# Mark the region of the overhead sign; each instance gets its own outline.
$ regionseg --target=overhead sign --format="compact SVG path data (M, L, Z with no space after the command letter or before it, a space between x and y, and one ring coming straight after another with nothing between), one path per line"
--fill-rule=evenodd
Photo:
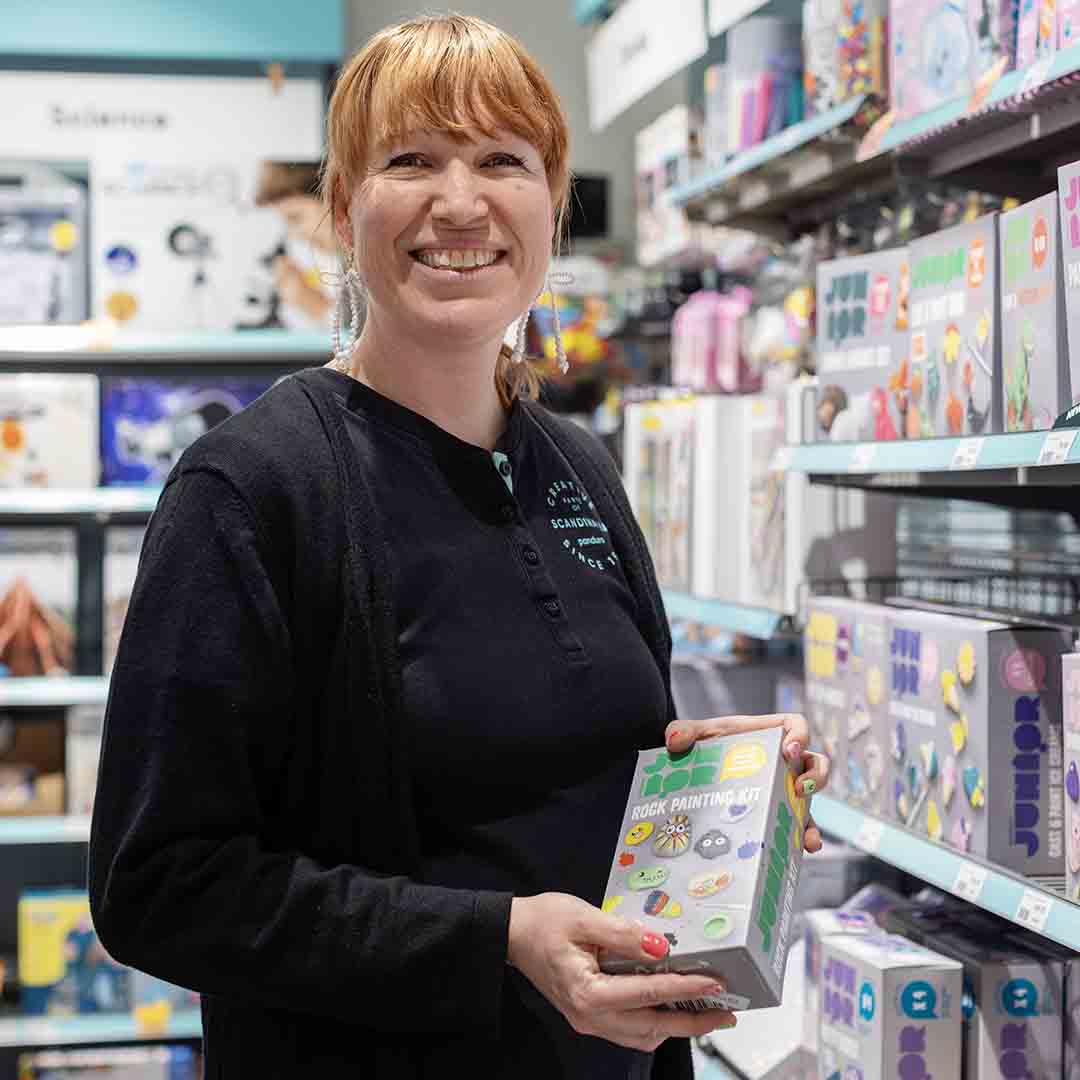
M628 0L597 32L587 48L590 126L593 131L600 131L623 111L668 78L705 54L707 41L703 0Z

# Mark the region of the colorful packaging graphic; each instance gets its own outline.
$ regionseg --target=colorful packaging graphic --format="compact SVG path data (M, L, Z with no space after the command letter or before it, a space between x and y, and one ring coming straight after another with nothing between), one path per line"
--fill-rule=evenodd
M1058 168L1058 186L1062 274L1065 297L1067 350L1069 359L1069 406L1080 404L1080 162L1075 162Z
M1058 47L1063 50L1080 42L1080 4L1075 0L1057 0L1058 14Z
M906 247L820 263L817 274L817 351L818 357L817 438L841 442L886 441L905 437L909 377L906 373L909 319L909 273Z
M893 935L832 935L822 940L822 973L818 1047L819 1079L826 1080L835 1077L860 1077L864 1080L891 1080L896 1077L960 1077L962 968L958 962Z
M1069 404L1064 302L1058 220L1058 197L1054 192L1001 215L1001 258L1003 398L1005 429L1011 432L1049 429Z
M102 378L102 410L101 435L102 485L156 485L162 483L184 450L202 435L252 402L270 387L272 380L250 376L225 376L216 379L196 380L108 377Z
M892 817L922 834L1025 875L1061 875L1064 856L1064 825L1060 794L1063 770L1061 717L1060 656L1069 649L1069 636L1063 632L897 607L888 615L891 673L888 712L890 747L888 784Z
M897 388L908 404L904 427L909 437L980 435L1001 431L1001 390L997 277L998 215L992 214L919 239L910 244L911 275L911 330L907 369Z
M1068 653L1062 657L1062 692L1065 752L1064 763L1064 799L1067 895L1070 900L1080 903L1080 653Z
M804 109L807 118L829 110L839 101L838 39L842 5L841 0L803 0L802 11Z
M672 759L665 749L640 751L602 908L638 920L670 941L669 956L647 967L611 956L601 958L601 969L613 974L637 971L710 972L726 980L728 993L708 1002L714 1007L741 1009L775 1006L780 1002L787 954L793 931L794 904L802 858L802 840L809 804L795 793L794 776L781 756L782 729L774 728L745 735L711 739L697 744L691 752Z
M97 442L98 434L98 378L91 374L0 374L0 488L35 487L91 488L97 486L99 470Z

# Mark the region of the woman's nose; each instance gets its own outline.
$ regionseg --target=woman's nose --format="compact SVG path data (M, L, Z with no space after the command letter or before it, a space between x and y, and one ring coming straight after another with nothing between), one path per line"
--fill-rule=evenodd
M434 216L454 225L467 225L483 219L488 215L487 202L480 190L480 178L463 162L451 161L438 180L439 185L432 210Z

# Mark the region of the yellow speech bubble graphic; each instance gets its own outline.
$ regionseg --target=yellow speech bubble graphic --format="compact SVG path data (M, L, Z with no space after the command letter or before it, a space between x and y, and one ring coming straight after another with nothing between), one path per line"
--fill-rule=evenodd
M767 764L767 755L763 746L758 743L743 743L737 745L727 752L724 759L721 777L721 781L732 779L742 779L754 775Z

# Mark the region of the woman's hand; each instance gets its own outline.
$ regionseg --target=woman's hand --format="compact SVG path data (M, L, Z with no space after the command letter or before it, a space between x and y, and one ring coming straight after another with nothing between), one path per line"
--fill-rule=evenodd
M768 714L756 716L728 716L695 721L678 720L669 724L664 737L669 753L686 753L698 740L716 736L743 734L772 727L784 727L783 752L788 762L797 769L796 790L801 796L808 797L823 790L829 781L830 763L828 755L809 751L809 726L805 718L798 714ZM823 845L821 835L812 817L808 815L804 838L804 848L811 853L819 851Z
M712 976L681 974L607 975L599 970L598 955L602 949L642 963L651 963L667 954L667 940L645 931L643 926L604 912L575 897L557 892L512 900L507 959L558 1009L577 1033L600 1037L630 1049L652 1052L669 1037L691 1037L736 1024L734 1014L720 1009L697 1013L660 1009L664 1004L723 993L725 987Z

